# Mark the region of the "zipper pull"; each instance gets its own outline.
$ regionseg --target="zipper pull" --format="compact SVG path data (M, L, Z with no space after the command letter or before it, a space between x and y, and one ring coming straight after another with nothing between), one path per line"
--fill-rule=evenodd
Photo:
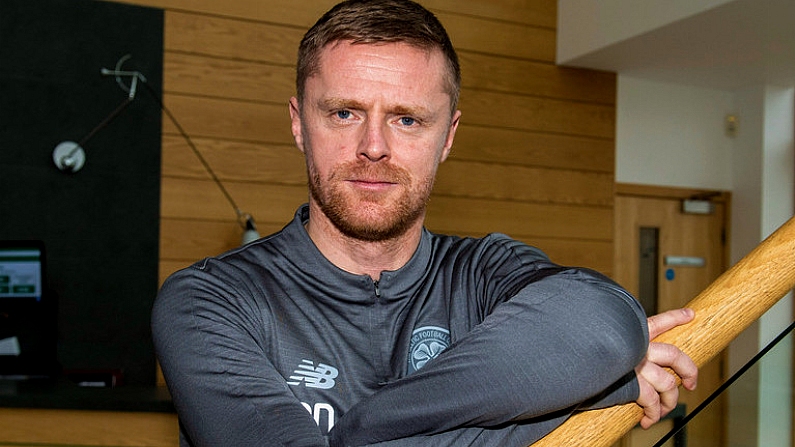
M376 298L380 298L382 296L380 295L379 282L376 280L373 281L375 294Z

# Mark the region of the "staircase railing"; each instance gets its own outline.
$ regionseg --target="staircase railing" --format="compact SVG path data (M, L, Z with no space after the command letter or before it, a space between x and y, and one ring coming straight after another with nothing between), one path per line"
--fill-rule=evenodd
M760 317L788 292L795 287L795 218L792 218L767 238L750 253L723 274L686 306L695 310L696 316L692 322L663 334L654 341L674 344L691 357L700 368L726 347L738 335ZM533 447L610 447L639 422L643 413L641 408L634 403L604 409L588 411L576 414L550 434L533 444Z

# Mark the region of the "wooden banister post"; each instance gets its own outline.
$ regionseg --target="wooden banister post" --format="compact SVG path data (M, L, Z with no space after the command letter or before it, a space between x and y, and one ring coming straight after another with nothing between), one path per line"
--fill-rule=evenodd
M795 288L795 218L792 218L766 239L750 253L716 280L686 306L695 310L695 319L687 325L676 328L658 337L655 341L674 344L691 357L700 368L726 347L736 337L752 323L758 319L789 291ZM643 415L639 405L632 403L600 410L588 411L574 415L557 429L534 444L533 447L610 447L636 425Z

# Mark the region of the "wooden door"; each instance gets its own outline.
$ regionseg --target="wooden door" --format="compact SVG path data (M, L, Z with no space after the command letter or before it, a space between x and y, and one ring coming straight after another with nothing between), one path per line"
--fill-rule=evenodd
M707 194L712 200L702 200L698 204L711 206L712 210L702 215L683 211L683 197L691 196L693 192L674 189L652 189L643 187L640 195L619 191L615 203L614 278L638 298L650 314L684 306L723 272L727 266L726 227L728 196L723 193ZM686 446L691 447L716 447L724 445L725 406L719 399L698 415L686 428ZM718 387L724 380L724 353L700 369L698 389L693 392L681 391L680 403L685 405L685 412L689 413ZM628 438L624 443L625 447L642 447Z

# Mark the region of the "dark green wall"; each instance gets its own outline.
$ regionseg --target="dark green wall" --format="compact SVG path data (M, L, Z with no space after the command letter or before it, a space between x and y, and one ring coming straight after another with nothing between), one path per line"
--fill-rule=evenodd
M121 369L127 383L150 384L155 381L155 362L150 340L149 313L157 288L158 234L159 225L161 112L158 103L146 89L140 86L135 100L124 111L83 145L88 158L83 169L70 175L57 169L51 157L56 145L65 140L80 141L128 96L114 78L100 75L101 67L113 69L119 59L128 53L132 56L121 68L141 71L155 91L160 93L162 78L163 17L161 10L88 0L1 0L0 5L0 240L34 239L44 241L47 251L47 285L58 298L58 360L64 369Z

